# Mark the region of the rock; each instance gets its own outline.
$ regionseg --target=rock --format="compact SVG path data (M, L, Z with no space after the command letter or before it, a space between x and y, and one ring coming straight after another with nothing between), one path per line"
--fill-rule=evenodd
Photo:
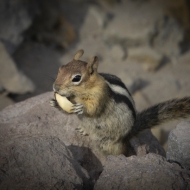
M89 5L88 12L88 16L92 14L96 19L97 22L100 27L103 28L106 26L109 21L109 18L106 13L105 15L105 11L102 10L100 6L92 5L90 7Z
M52 46L62 50L69 47L69 45L75 41L76 39L76 34L72 25L66 18L59 10L59 8L52 7L51 3L49 4L46 2L45 6L47 10L46 10L34 20L33 24L29 29L26 34L31 37L33 40L37 41L46 45Z
M143 68L148 71L156 71L162 64L164 60L164 56L160 53L156 51L149 47L137 47L139 48L134 48L128 49L128 59L131 61L142 63L143 63Z
M6 44L6 48L8 49L10 53L14 53L15 48L19 46L23 40L23 33L32 23L32 21L36 14L39 13L39 9L37 1L34 1L30 0L24 3L23 0L1 0L0 5L0 21L1 25L0 30L0 39Z
M136 92L142 89L148 85L149 83L149 82L144 80L140 78L135 78L126 76L128 77L126 77L126 81L125 83L130 93L134 95Z
M85 46L81 46L84 45L82 40L88 40L85 42L90 43L95 39L96 41L96 35L97 37L100 33L104 24L104 19L103 17L104 13L100 10L96 8L93 6L89 6L87 11L86 12L85 16L82 22L83 23L81 27L80 25L79 36L81 40L80 46L83 47L87 47ZM91 52L88 53L88 49L86 49L85 52L85 54L90 55ZM96 11L100 11L101 14L100 14ZM93 39L90 39L91 38Z
M188 169L190 169L190 123L189 121L187 122L183 122L179 123L175 129L170 132L168 139L167 158L168 160L180 163L182 166Z
M106 39L111 38L120 40L128 46L126 47L131 47L139 45L145 45L149 44L155 32L154 24L156 20L157 20L161 17L163 13L162 8L158 6L151 2L144 2L139 6L139 2L129 1L122 1L119 6L117 6L113 7L112 12L114 16L112 20L112 22L108 23L107 27L105 28L104 35Z
M168 57L175 63L175 59L179 57L180 56L182 51L180 45L181 41L182 43L184 39L184 32L180 25L174 18L170 17L163 17L163 18L157 21L155 25L157 33L157 34L153 39L152 43L154 48L162 53Z
M12 144L12 140L17 137L23 138L28 137L48 137L57 138L60 140L60 144L63 143L67 146L72 153L75 160L79 162L89 173L92 179L96 179L101 171L103 170L103 165L106 159L105 155L103 155L95 148L91 139L89 136L82 136L78 134L75 130L78 125L78 118L74 115L70 114L64 114L56 109L49 106L49 101L53 96L53 92L49 92L44 94L43 94L8 107L0 112L0 142L4 143L8 142ZM132 147L131 153L141 155L147 154L147 152L154 152L159 154L164 155L164 153L161 149L161 147L158 142L154 138L150 132L145 131L134 139L133 139L131 147Z
M112 55L112 61L117 63L124 59L125 58L125 54L126 54L123 49L120 45L115 45L111 47L110 51L110 55Z
M135 1L126 1L128 2L122 1L119 6L115 6L112 10L112 13L114 16L110 22L106 26L103 35L106 42L110 44L118 44L118 43L127 49L130 48L151 46L151 48L155 50L164 55L172 61L176 62L182 51L184 47L183 47L181 42L184 42L185 35L184 28L179 24L177 20L173 17L166 16L165 9L164 11L163 6L155 1L147 2L149 1L144 1L140 3ZM149 57L147 61L150 62L157 62L157 58L153 55ZM153 68L146 64L145 69L148 70L153 70L157 68L157 66L153 66Z
M20 71L17 69L16 65L6 50L3 44L0 41L0 68L1 66L0 75L0 84L9 92L17 94L23 94L27 92L31 92L34 91L34 87L35 89L33 82L28 78Z
M11 54L15 52L16 48L23 42L25 38L35 40L39 42L44 43L48 45L55 46L61 48L65 48L69 46L76 38L76 34L71 23L63 16L60 4L58 0L52 1L48 1L38 0L40 1L27 0L27 2L23 2L23 0L1 0L0 7L0 14L1 12L0 21L1 25L0 30L0 38L3 42L5 44L6 48Z
M156 127L151 129L152 134L156 137L164 149L165 150L167 150L167 146L168 138L170 131L174 129L177 124L179 124L179 121L174 121L176 120L169 122Z
M14 137L37 136L57 138L68 147L71 151L73 155L75 160L79 162L93 177L97 175L102 169L102 164L106 157L102 155L98 151L94 149L91 140L88 136L82 136L75 131L78 125L78 118L74 115L64 114L56 109L51 107L49 104L49 100L54 97L53 92L47 93L10 106L6 108L0 112L0 142L7 142L11 143L10 136L11 135L11 139L14 139Z
M0 157L0 178L1 180L0 189L42 189L40 188L49 189L63 189L67 190L82 189L90 189L89 182L90 182L89 177L87 173L74 159L70 151L66 147L58 138L54 137L46 137L35 135L37 136L15 136L11 137L11 141L7 141L1 142L0 151L1 152Z
M189 189L190 187L189 171L180 168L180 166L176 164L171 164L166 161L166 159L158 155L153 154L149 154L141 157L132 156L127 158L122 155L118 156L109 156L106 161L103 172L101 174L95 185L94 190L104 189L105 190L111 190L109 189L119 190L134 189L139 190L152 189L156 190L161 189Z
M149 153L155 153L161 155L165 157L166 155L165 151L160 144L155 136L152 135L151 130L147 129L139 133L138 136L135 137L130 140L130 144L133 149L133 150L137 156L141 156L145 155Z
M1 110L9 105L14 104L14 101L8 97L7 98L6 94L2 93L0 93L0 110Z
M188 64L190 65L190 50L180 56L179 61L179 63Z
M152 128L151 130L152 134L157 138L155 139L159 139L158 140L161 144L163 147L163 142L162 141L164 134L162 133L164 133L161 127L157 126L159 127Z
M140 91L138 91L134 93L133 96L134 101L136 106L136 110L141 111L151 106L152 104L148 97L142 92Z

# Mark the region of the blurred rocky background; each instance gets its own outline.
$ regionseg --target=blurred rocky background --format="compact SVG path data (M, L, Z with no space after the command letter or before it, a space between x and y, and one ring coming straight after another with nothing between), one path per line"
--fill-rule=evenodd
M0 0L0 111L0 161L0 189L125 189L125 187L132 189L189 189L190 185L189 175L190 161L189 144L190 122L171 122L151 130L156 137L154 137L148 129L130 141L131 157L117 156L109 156L107 159L94 149L90 138L82 137L75 132L73 127L77 125L77 118L73 116L67 116L52 108L48 105L49 99L53 96L52 92L41 94L48 91L52 91L52 85L60 65L68 63L79 48L85 50L82 60L88 61L92 56L97 55L100 60L99 71L114 74L122 79L133 95L138 112L152 105L172 98L190 96L190 0L48 0Z
M71 60L78 49L84 49L85 53L82 59L86 61L96 54L100 59L100 64L99 71L111 73L120 77L124 82L132 93L136 103L137 109L139 111L159 102L178 97L190 95L190 0L96 0L52 0L48 1L42 0L0 0L0 7L0 109L33 96L52 90L52 84L56 76L58 68L61 64L65 64ZM152 130L153 132L165 148L165 144L167 140L169 131L179 122L174 122Z

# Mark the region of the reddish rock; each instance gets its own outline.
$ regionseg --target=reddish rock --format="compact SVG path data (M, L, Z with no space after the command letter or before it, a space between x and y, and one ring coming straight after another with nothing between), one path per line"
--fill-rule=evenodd
M176 189L174 190L183 189L190 189L190 180L189 178L190 172L181 168L178 164L171 164L167 162L165 158L155 154L149 154L141 157L133 156L127 158L122 155L118 156L109 156L105 163L104 169L98 180L95 185L94 190L99 190L101 189L108 190L112 189L117 190L123 190L130 189L143 190L152 189L156 190L161 189Z
M60 162L61 158L65 159L64 154L65 149L64 143L72 153L73 159L79 163L82 167L86 169L93 180L96 180L103 169L103 165L105 161L106 157L96 150L89 136L81 136L74 130L78 125L78 118L74 115L64 114L49 105L49 101L53 96L52 92L46 93L8 107L0 112L0 147L2 148L0 154L1 158L8 160L12 157L18 156L17 153L21 154L18 158L22 157L19 162L19 165L14 164L15 171L10 170L9 172L17 175L21 175L19 169L26 166L30 171L34 166L34 171L38 171L43 176L43 168L45 167L48 172L52 172L51 168L57 163L56 167L57 169L55 173L63 172L58 162ZM132 153L142 156L150 152L154 152L163 155L164 153L158 142L149 131L145 131L140 134L131 141ZM45 158L50 156L49 151L53 151L51 154L57 162L50 161L49 163ZM39 167L35 169L40 159L44 160L43 167ZM9 171L4 168L5 164L0 163L0 168L5 172ZM16 152L10 152L12 146ZM29 163L25 161L34 159ZM84 179L79 175L83 182L84 184ZM39 156L42 151L43 157ZM56 146L54 145L54 141L56 141ZM44 178L49 179L45 175ZM17 179L22 179L22 176L21 177ZM2 175L4 180L4 174ZM25 171L27 174L28 170ZM33 157L29 159L28 157ZM63 178L61 177L57 179Z

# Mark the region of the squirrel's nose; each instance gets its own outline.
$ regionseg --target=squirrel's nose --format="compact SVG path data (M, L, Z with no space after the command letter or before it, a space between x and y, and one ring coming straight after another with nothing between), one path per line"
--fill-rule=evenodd
M60 88L60 85L56 84L53 84L53 90L54 92L58 92Z

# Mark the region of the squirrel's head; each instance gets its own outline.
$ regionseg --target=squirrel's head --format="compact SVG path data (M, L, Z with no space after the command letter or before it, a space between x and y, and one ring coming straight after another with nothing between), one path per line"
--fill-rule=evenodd
M72 61L67 64L60 67L58 73L57 77L53 85L53 91L63 96L69 97L72 96L77 96L77 94L80 94L87 89L90 89L93 85L96 79L97 74L98 62L98 57L96 56L92 57L88 63L83 61L79 60L81 56L82 56L84 52L83 50L79 50L75 55Z

